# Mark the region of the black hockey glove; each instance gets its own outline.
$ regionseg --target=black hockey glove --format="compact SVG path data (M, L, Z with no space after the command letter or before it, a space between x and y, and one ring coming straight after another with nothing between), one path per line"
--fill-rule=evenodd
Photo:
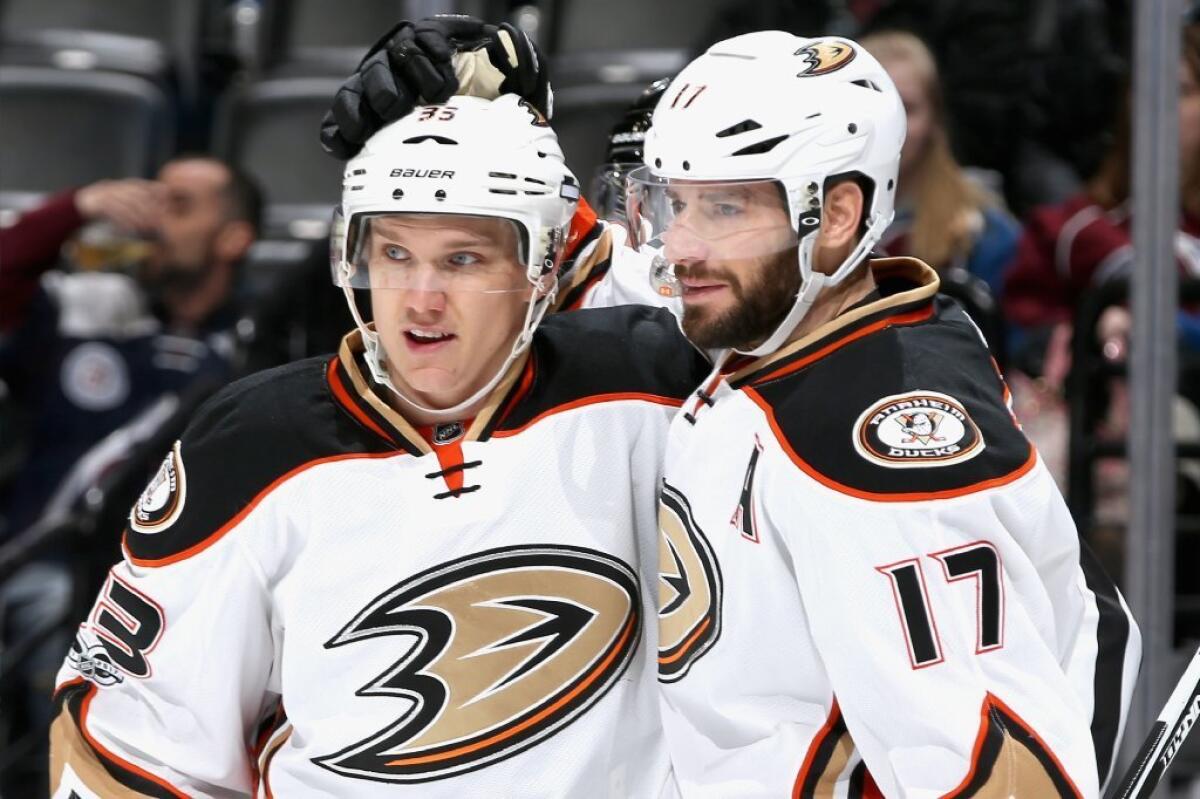
M371 135L390 122L407 115L418 103L441 103L456 93L491 99L505 93L519 94L548 116L552 111L552 96L546 62L526 35L507 23L497 26L467 15L438 15L415 23L401 22L372 46L355 71L339 89L321 124L321 142L326 151L341 159L353 158Z

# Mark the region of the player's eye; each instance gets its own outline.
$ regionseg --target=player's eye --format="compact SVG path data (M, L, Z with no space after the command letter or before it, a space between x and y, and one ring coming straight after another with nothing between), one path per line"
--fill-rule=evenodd
M474 253L466 252L460 252L452 255L447 259L448 263L454 266L463 267L479 264L483 261L482 257Z
M725 218L737 216L742 213L742 208L738 205L730 203L713 203L711 210L712 216Z
M669 206L673 215L677 216L683 213L686 207L686 203L679 199L674 198L670 200Z
M399 261L403 261L408 260L409 254L406 249L396 244L386 244L383 248L383 253L388 260Z

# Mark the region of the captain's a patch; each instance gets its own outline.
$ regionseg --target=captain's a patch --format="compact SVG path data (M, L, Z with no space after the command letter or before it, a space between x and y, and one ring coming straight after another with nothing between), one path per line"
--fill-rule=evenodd
M969 460L984 450L985 444L981 432L960 401L939 392L919 390L885 397L869 406L858 418L853 429L853 443L857 452L868 461L889 468L923 468L944 466Z

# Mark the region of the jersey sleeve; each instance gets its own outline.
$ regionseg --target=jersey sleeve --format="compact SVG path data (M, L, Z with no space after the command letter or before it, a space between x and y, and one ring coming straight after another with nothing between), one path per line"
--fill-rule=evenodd
M82 622L57 681L56 700L60 709L51 729L51 783L54 796L224 796L251 793L251 735L266 698L273 649L267 600L256 568L231 539L195 557L161 568L138 567L125 560L111 569L87 618Z
M318 427L302 396L319 391L319 364L304 363L288 372L233 384L204 406L165 459L130 512L122 544L123 559L110 570L87 617L83 619L56 682L57 716L51 729L51 783L54 796L247 796L253 791L253 739L259 720L274 709L278 689L272 671L276 639L267 582L272 566L262 561L285 532L286 517L271 488L293 463L308 459L310 447L291 426Z
M1012 484L958 497L884 503L782 480L771 490L787 540L815 646L829 676L840 713L873 778L886 795L940 795L1096 796L1101 779L1093 736L1098 601L1082 573L1077 535L1052 479L1041 463Z

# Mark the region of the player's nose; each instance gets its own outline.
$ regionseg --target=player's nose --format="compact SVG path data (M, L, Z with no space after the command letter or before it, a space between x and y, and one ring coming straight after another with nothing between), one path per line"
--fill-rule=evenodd
M680 265L688 265L701 262L707 259L709 254L708 243L684 225L676 224L665 230L662 237L664 244L664 256L668 261Z

